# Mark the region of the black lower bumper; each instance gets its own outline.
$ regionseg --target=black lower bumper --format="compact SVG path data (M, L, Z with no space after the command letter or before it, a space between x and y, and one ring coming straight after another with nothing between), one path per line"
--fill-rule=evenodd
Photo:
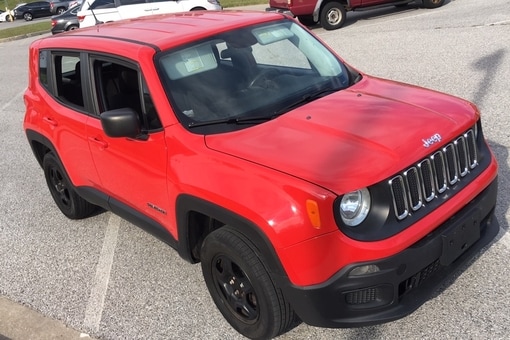
M357 263L343 269L325 283L308 287L297 287L289 285L283 289L296 312L305 323L316 326L336 328L343 327L357 327L388 322L408 315L429 299L436 289L458 270L461 266L474 256L496 236L499 231L499 225L493 217L497 193L497 179L465 207L432 233L409 248L389 258L366 263ZM371 264L370 268L378 267L379 271L368 274L354 276L350 274L353 268Z

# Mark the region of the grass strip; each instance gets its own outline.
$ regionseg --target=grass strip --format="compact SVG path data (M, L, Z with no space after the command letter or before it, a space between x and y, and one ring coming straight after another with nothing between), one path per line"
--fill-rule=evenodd
M21 36L27 34L33 33L35 32L50 31L51 27L50 21L46 21L40 22L34 24L15 27L8 28L0 30L0 39L2 39L17 36Z

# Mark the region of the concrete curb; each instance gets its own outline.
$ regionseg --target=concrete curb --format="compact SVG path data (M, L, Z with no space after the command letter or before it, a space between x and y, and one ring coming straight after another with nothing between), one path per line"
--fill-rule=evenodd
M14 302L0 295L0 340L21 339L92 339L89 335L77 331L68 327L62 322L46 317L28 307L22 305Z

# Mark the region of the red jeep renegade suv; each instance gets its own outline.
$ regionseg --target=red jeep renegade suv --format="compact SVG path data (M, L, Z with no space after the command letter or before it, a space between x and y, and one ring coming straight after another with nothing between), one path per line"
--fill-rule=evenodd
M109 23L34 42L30 48L29 84L24 97L26 108L24 128L35 157L43 169L50 192L61 211L71 219L86 218L100 206L149 231L175 248L186 261L201 264L206 284L217 307L233 327L248 338L269 338L285 332L300 320L312 325L327 327L351 327L386 322L407 315L420 306L449 275L491 241L500 228L492 217L497 193L497 163L483 137L479 111L472 103L440 93L363 74L342 61L336 54L297 22L283 14L229 11L176 14Z

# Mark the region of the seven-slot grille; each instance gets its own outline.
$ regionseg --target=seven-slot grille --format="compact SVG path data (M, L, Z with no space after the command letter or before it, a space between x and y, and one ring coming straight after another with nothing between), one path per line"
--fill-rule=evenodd
M392 178L389 182L392 194L395 213L397 219L401 220L407 217L411 213L418 210L425 204L444 192L452 185L456 183L478 165L478 154L476 144L476 137L472 128L465 133L414 166L406 170L402 173Z

